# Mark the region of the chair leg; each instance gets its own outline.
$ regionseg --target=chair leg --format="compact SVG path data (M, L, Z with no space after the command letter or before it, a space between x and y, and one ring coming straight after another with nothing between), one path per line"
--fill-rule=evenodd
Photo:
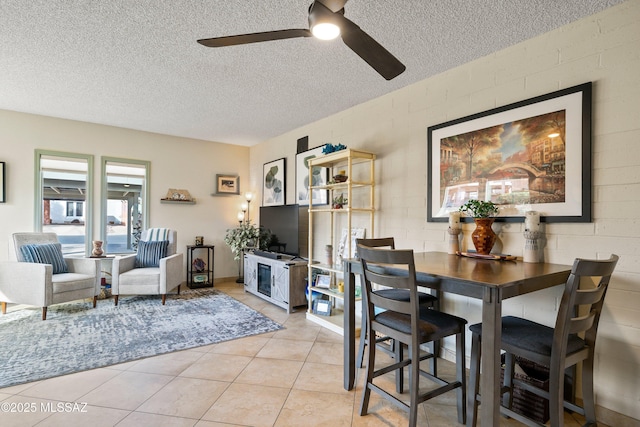
M177 290L177 295L180 295L180 289L181 285L178 285Z
M93 308L96 308L97 304L98 297L96 296L98 295L94 296L93 301Z
M481 353L481 339L479 334L472 333L472 340L471 355L470 366L470 370L467 399L467 427L475 427L477 422L478 404L477 398L479 390L480 365Z
M562 427L564 424L564 369L561 369L557 364L551 363L549 375L549 404L550 424L554 427Z
M409 350L411 359L410 370L410 402L409 427L415 427L417 424L419 387L420 369L420 349L419 345L413 345ZM399 342L397 346L402 349L403 344ZM402 369L398 370L401 374Z
M166 294L162 294L162 305L165 305L166 299Z
M118 304L119 295L114 295L114 305L117 306Z
M587 359L583 361L582 372L582 383L583 405L587 425L596 425L595 403L594 394L594 366L593 353ZM563 376L560 381L564 385L564 377Z
M395 360L398 363L404 361L404 344L400 342L396 342L395 340L391 340L393 341ZM401 367L396 370L396 390L399 394L404 392L404 368Z
M7 308L7 302L2 302L0 303L1 307L2 314L6 314Z
M375 367L375 338L371 337L376 334L369 333L366 338L367 354L367 358L366 377L365 382L363 386L363 393L361 403L360 411L360 415L363 416L367 414L371 389L370 390L370 385L373 380L373 375Z
M46 320L47 311L47 307L42 307L42 319L43 321Z
M365 310L363 310L361 323L361 327L359 345L358 353L356 363L357 368L363 368L364 351L366 343L366 339L368 334L367 330L366 315Z
M507 390L502 397L502 405L512 410L513 398L513 381L515 373L515 358L513 354L506 352L505 355L505 365L503 377L503 386Z
M461 333L456 334L456 376L461 385L457 390L457 402L458 422L461 424L465 424L467 415L466 410L466 395L467 391L466 376L466 359L465 350L466 342L464 328Z

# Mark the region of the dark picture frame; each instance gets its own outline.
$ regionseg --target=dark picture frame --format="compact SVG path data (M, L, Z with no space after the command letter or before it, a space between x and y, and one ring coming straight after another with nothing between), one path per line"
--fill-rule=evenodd
M280 206L286 204L286 179L285 158L283 158L263 164L263 202L262 206Z
M6 186L5 182L6 173L5 175L6 163L4 162L0 162L0 203L5 203L6 201Z
M296 203L300 206L309 206L309 170L308 161L313 158L319 157L323 155L322 151L325 146L322 146L296 154ZM311 185L315 187L327 185L329 177L329 169L325 167L320 167L316 166L313 169ZM317 190L312 190L312 205L328 205L328 189Z
M427 146L427 222L447 222L450 212L458 210L460 206L470 199L489 200L499 205L500 212L495 220L507 222L524 222L525 211L534 210L540 212L542 222L591 222L592 183L591 142L592 82L586 83L429 127ZM463 217L463 221L471 223L472 219Z
M226 194L239 195L240 191L239 176L235 175L216 174L216 194Z

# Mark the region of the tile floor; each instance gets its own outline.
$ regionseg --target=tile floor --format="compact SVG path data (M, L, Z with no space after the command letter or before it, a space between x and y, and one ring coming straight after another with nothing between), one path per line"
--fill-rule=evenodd
M24 409L35 408L34 412L10 413L0 411L0 427L51 426L116 426L120 427L161 426L183 427L262 426L400 426L408 424L408 417L401 411L372 393L369 416L359 416L361 388L345 392L342 383L342 337L306 320L304 309L289 315L282 309L244 292L242 285L232 282L216 285L217 289L227 293L285 326L284 330L159 356L17 386L0 389L0 405ZM455 393L448 393L421 405L418 425L434 427L458 426L455 405ZM441 371L453 378L453 364L442 360L439 365ZM570 427L582 425L567 414L565 425ZM521 425L516 422L504 419L503 425ZM361 370L357 381L360 385L365 370ZM389 383L393 388L393 377L389 373Z

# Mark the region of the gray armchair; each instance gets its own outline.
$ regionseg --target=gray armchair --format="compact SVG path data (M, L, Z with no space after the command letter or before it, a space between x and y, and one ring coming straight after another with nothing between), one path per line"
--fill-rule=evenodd
M176 251L177 245L177 231L168 229L149 229L142 232L138 248L138 253L124 256L119 256L114 259L112 269L112 293L115 305L118 305L119 295L161 295L163 306L166 301L166 294L177 287L177 293L179 294L183 276L183 254ZM155 243L161 246L164 241L169 241L160 253L165 251L164 256L149 245ZM158 238L158 230L163 236Z
M56 233L46 233L26 232L13 234L13 238L17 261L0 262L0 302L2 313L6 315L7 303L23 304L42 307L42 320L46 320L47 309L49 305L89 298L93 299L93 307L96 307L97 297L100 292L100 264L99 259L63 257L67 272L53 274L56 269L52 264L28 262L21 248L26 245L59 244Z

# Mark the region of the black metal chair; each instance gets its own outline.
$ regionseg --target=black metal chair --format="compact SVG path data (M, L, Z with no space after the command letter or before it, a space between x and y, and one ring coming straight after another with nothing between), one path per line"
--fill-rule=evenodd
M502 317L502 334L501 349L506 350L503 389L504 393L500 409L502 413L530 426L539 426L539 423L512 410L513 388L516 385L549 400L551 427L562 427L564 420L563 411L564 407L585 416L588 425L596 425L593 385L595 341L600 315L609 281L619 258L616 254L605 260L575 259L565 287L554 328L513 316ZM469 327L472 334L472 343L468 405L468 426L475 426L477 419L477 409L479 401L479 372L481 352L482 324L476 324ZM514 377L514 360L517 356L549 368L549 391L543 390ZM582 360L582 407L565 400L564 389L565 370L575 365ZM581 280L589 278L596 286L588 289L580 288Z
M395 249L395 242L393 237L387 237L384 238L356 239L356 245L360 244L369 247L384 248ZM361 329L356 366L363 368L364 351L366 344L367 331L366 322L366 310L363 310L361 321ZM388 298L405 301L409 301L409 294L408 290L398 289L379 289L378 293ZM419 304L422 307L432 308L438 310L439 308L439 301L437 297L431 294L423 292L418 292ZM376 342L380 350L395 358L395 348L393 341L388 337L382 336L376 338ZM440 343L436 341L432 345L431 353L433 356L430 361L430 370L433 375L437 375L437 358L440 348ZM397 391L401 391L403 387L402 381L403 375L398 375ZM423 284L418 283L418 286L424 285L428 286L427 282Z
M399 407L409 412L409 427L416 427L418 404L451 390L457 389L458 422L464 423L466 418L465 396L466 392L465 367L465 319L420 306L418 295L413 251L373 248L358 244L358 251L363 271L367 326L367 361L366 382L363 386L363 392L360 415L366 415L368 411L370 392L374 391ZM449 382L430 373L420 370L420 345L439 340L452 335L456 335L456 380ZM405 366L409 366L409 405L373 382L375 378L394 371L398 374ZM396 341L396 357L390 365L376 368L375 358L376 350L375 337L377 332ZM409 293L409 301L404 301L390 298L372 288L372 283ZM420 375L427 377L437 383L439 387L420 394ZM404 345L408 346L409 359L404 358Z

